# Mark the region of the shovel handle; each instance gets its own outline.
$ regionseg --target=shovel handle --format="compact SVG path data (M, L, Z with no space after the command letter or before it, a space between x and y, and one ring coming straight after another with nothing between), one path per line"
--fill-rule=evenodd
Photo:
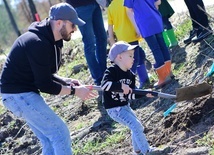
M170 99L176 99L176 95L175 95L164 93L153 91L145 90L137 89L133 89L133 92L132 93L140 95L145 95L149 93L153 95L153 96L165 98ZM91 86L85 86L92 90L102 91L101 87L99 86L89 85ZM121 90L114 90L114 92L123 92L122 88Z

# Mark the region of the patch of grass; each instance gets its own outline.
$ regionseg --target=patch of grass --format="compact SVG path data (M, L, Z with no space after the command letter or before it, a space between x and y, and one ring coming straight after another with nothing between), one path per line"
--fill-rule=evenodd
M192 20L188 19L186 20L175 29L175 33L177 40L183 40L184 37L190 34L189 33L189 32L192 28L191 21Z
M66 107L71 103L69 102L71 101L67 100L63 102L63 106Z
M185 67L185 63L179 63L181 64L176 64L176 66L173 70L173 74L175 75L179 75L181 72L182 71L183 71Z
M75 130L78 130L86 126L84 122L82 122L78 123L78 124L75 128Z
M196 144L200 146L205 146L209 148L210 148L210 150L209 154L214 154L214 139L213 134L209 133L207 134L205 133L203 137L203 138L200 139L196 141Z
M5 113L6 112L6 108L4 108L4 107L0 105L0 115ZM1 102L1 104L2 104L2 103Z
M126 137L127 133L127 129L125 127L124 130L115 133L111 135L109 135L103 140L100 139L102 138L93 138L93 139L88 141L84 143L82 147L77 146L78 142L74 143L73 146L73 151L74 155L83 154L90 153L88 154L93 154L94 152L98 152L110 146L112 146L122 142Z

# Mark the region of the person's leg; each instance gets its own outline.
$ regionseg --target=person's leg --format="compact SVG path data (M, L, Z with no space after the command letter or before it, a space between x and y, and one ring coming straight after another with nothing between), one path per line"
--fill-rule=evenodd
M133 41L135 42L129 42L129 44L133 45L137 45L139 46L135 48L134 55L134 63L131 69L131 70L135 75L137 71L137 73L139 77L139 82L140 84L138 88L142 89L145 83L148 82L149 82L148 74L146 68L145 63L144 65L145 61L145 53L141 47L139 45L138 41Z
M144 127L142 125L140 121L136 116L131 108L127 105L127 106L118 107L118 108L107 109L107 112L111 118L117 122L122 124L128 127L131 131L132 135L133 147L135 151L140 150L141 150L142 153L146 153L149 149L149 145L145 135L143 132L144 131Z
M185 0L190 2L188 2L188 4L189 8L188 6L188 10L190 7L190 11L193 13L190 14L192 19L194 19L193 23L195 23L193 24L198 26L193 26L197 28L202 27L199 25L203 25L201 26L206 27L210 26L208 24L208 18L205 12L203 11L205 11L205 7L203 1L201 0L195 0L194 2L190 0ZM202 10L198 7L200 7L204 10Z
M197 38L193 38L192 41L194 43L200 42L202 40L212 34L213 31L212 30L210 26L209 25L208 17L206 13L205 14L205 10L206 12L204 4L202 0L196 0L194 3L194 5L197 5L194 7L194 11L195 11L197 16L195 17L197 18L195 23L198 24L199 29L198 30L197 34Z
M92 77L93 78L96 85L100 85L101 77L103 73L103 71L101 71L101 68L97 58L96 51L96 41L95 36L93 22L94 24L93 18L93 14L97 4L94 3L94 4L89 5L76 8L76 10L78 14L79 17L86 22L86 24L82 26L79 26L79 29L82 35L82 39L84 44L84 52L89 69ZM102 66L104 66L103 64ZM99 56L100 58L100 55Z
M166 73L167 75L165 76L172 78L173 80L174 76L172 72L171 65L171 59L169 51L164 42L162 35L158 34L156 36L161 48L162 49L165 63L165 69L167 73Z
M140 47L136 47L134 51L134 62L131 69L130 69L135 75L136 73L137 66L139 65L140 58L141 59L140 55L139 51L140 53L139 48ZM135 41L133 42L129 42L129 44L134 45L139 45L138 42L139 41Z
M65 124L54 112L46 103L42 97L38 94L33 92L32 92L27 93L1 95L4 101L5 106L10 110L16 115L22 117L30 126L35 134L39 136L40 141L42 142L43 152L45 152L45 155L53 154L53 150L55 155L70 155L72 154L71 143L70 133L66 125Z
M191 0L184 0L185 3L187 7L191 18L192 24L192 29L189 33L188 39L187 37L184 41L185 44L187 44L191 43L192 39L193 38L197 35L199 27L199 25L194 21L197 21L197 14L195 13L198 13L194 11L195 9L193 8L197 7L197 4Z
M166 61L170 60L170 56L169 51L165 43L163 38L162 33L161 33L148 37L145 38L145 39L152 52L155 59L156 63L154 66L155 69L158 76L158 82L154 84L154 87L158 89L166 84L170 81L171 81L171 78L170 78L166 68L165 67L165 61Z
M107 65L106 60L107 62L107 38L106 31L104 25L102 14L101 10L99 5L95 4L95 8L92 16L92 20L95 37L96 43L96 58L101 70L101 72L99 74L100 79L99 77L98 83L101 83L102 78L106 69Z
M153 54L155 61L154 68L157 68L163 65L164 65L165 59L164 61L164 57L162 53L161 48L156 37L156 35L151 35L153 36L146 37L144 38L148 45L151 50L151 51Z
M197 7L198 9L197 4L197 0L194 1L194 2L191 0L184 0L185 3L187 7L191 18L192 24L193 29L198 29L199 27L199 25L194 21L198 21L200 19L197 19Z
M161 51L164 61L164 63L169 60L171 60L170 55L169 49L167 47L165 43L163 38L162 33L157 34L155 35L156 37L157 42L160 48L160 53Z
M42 145L42 155L52 155L54 154L54 150L52 146L51 141L42 133L38 130L32 125L29 123L26 124L31 128L31 129L40 141Z
M168 17L162 17L162 20L164 25L164 29L168 30L173 28L171 24L171 22L170 22Z
M148 74L145 63L146 56L144 51L140 46L139 49L139 58L140 56L139 65L137 67L137 71L139 78L140 86L139 84L139 89L141 89L149 85L150 83L149 79Z

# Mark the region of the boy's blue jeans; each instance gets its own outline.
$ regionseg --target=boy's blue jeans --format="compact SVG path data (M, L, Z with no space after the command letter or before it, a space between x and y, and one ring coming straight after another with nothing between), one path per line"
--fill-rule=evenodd
M38 137L42 144L42 154L45 155L72 155L70 133L66 125L54 112L46 103L42 97L38 94L33 92L26 92L28 93L10 94L1 94L4 106L14 114L15 116L23 118L32 130L37 137Z
M102 14L100 7L96 2L92 3L92 4L79 7L75 8L77 12L79 17L87 23L83 26L79 26L79 29L82 35L82 40L84 44L84 52L86 59L92 78L93 78L96 85L100 85L101 83L102 78L106 69L107 49L106 51L107 41L107 35L105 30L103 21Z
M165 62L171 60L169 51L165 43L163 38L162 33L160 33L147 37L144 38L146 41L153 54L155 61L154 68L158 68L165 64Z
M143 132L144 131L144 127L142 125L140 121L137 117L133 111L128 104L127 106L115 107L116 108L107 109L107 112L110 117L117 122L128 127L131 131L132 143L134 150L134 151L141 150L141 153L146 153L150 148L146 138Z

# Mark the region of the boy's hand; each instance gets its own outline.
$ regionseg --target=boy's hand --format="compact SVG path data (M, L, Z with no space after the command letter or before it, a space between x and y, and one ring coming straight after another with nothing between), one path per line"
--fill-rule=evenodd
M150 93L148 93L147 95L146 93L146 97L153 98L151 97L155 97Z
M132 89L129 87L130 86L122 83L122 89L124 94L127 94L132 93Z

